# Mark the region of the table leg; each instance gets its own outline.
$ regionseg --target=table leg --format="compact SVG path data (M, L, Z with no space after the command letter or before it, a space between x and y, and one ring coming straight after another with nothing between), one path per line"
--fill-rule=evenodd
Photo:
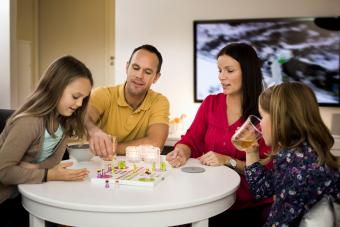
M190 226L195 227L208 227L209 219L206 219L192 223L192 225Z
M45 220L44 220L32 215L31 213L29 216L29 223L30 227L45 227Z

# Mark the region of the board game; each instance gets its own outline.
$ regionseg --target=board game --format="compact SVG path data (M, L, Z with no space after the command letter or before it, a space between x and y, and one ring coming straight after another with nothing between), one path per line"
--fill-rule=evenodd
M97 169L96 175L91 178L91 183L105 185L105 187L110 187L110 184L129 185L133 186L154 187L156 184L165 179L166 175L170 172L170 165L167 165L165 161L156 162L148 163L143 162L133 163L127 163L122 160L118 161L117 160L117 164L113 163L108 163L106 167L101 169Z

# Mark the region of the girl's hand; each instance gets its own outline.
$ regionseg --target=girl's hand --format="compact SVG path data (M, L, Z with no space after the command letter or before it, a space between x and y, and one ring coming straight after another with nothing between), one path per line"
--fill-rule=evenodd
M85 179L88 176L89 172L86 168L78 169L67 169L67 167L69 167L73 165L73 162L63 162L65 163L61 163L52 168L48 170L47 181L81 181Z
M259 151L259 145L257 141L256 142L252 144L252 145L248 147L249 148L244 151L247 153L258 153Z
M258 143L254 143L253 145L248 148L245 152L246 152L246 166L249 166L256 162L260 161L259 151L259 147Z
M228 159L229 157L225 155L219 154L213 151L210 151L198 158L198 160L204 165L213 166L217 166L224 165Z
M174 150L170 152L166 155L166 159L170 165L176 168L181 166L185 164L188 158L187 158L183 149L179 147L176 146Z

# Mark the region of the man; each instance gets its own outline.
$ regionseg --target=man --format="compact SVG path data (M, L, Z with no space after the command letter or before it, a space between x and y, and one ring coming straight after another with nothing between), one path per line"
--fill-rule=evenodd
M142 45L134 50L126 66L127 79L125 83L117 86L109 87L99 87L92 92L90 102L87 113L87 119L85 124L88 131L90 147L95 154L109 159L116 153L121 154L125 154L125 148L132 145L149 144L162 148L168 135L169 111L169 103L166 97L150 89L151 85L157 82L160 76L160 72L162 63L162 57L159 51L154 47L150 45ZM118 144L116 151L113 149L111 136L116 136Z

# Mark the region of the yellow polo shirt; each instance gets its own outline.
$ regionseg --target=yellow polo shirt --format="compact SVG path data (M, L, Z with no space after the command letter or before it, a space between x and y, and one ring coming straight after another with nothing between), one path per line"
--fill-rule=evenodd
M124 84L111 87L100 87L93 90L91 94L90 103L94 108L96 108L100 115L100 119L97 125L107 133L116 136L118 142L126 142L145 137L148 129L153 124L158 123L169 124L169 101L165 96L150 89L141 105L134 111L127 103L124 96Z

